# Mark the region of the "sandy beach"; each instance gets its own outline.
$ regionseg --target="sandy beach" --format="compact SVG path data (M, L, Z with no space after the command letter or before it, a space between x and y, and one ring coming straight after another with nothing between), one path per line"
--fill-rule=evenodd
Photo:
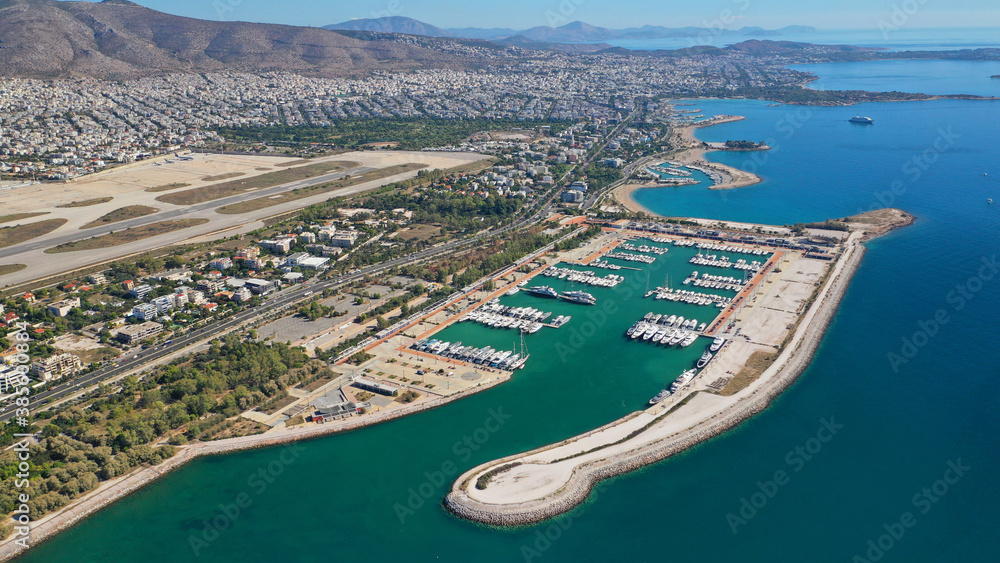
M672 134L671 142L680 151L670 159L692 169L699 170L712 178L714 184L707 189L716 190L734 189L759 184L762 180L759 176L723 164L707 161L704 157L705 153L720 149L706 149L694 135L696 129L746 119L742 116L717 116L698 124L676 128ZM634 199L633 193L640 189L652 188L667 189L676 187L653 182L644 183L628 183L617 188L614 193L615 199L623 206L633 212L640 212L655 216L659 215L640 204Z

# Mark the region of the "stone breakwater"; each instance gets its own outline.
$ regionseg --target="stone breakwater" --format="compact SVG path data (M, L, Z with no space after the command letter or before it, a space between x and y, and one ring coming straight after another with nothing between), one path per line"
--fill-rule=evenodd
M488 525L509 527L533 524L558 516L583 503L601 480L615 477L662 460L726 432L766 408L772 400L792 384L809 364L865 252L864 246L856 245L850 248L842 259L843 268L831 275L831 279L819 296L811 316L797 327L796 337L771 369L777 370L766 383L741 400L728 411L675 434L637 447L624 453L593 461L575 468L566 485L548 497L515 504L504 505L484 503L470 497L466 491L469 486L474 486L476 476L493 467L534 454L552 447L548 446L525 453L510 456L476 467L460 476L443 502L444 506L455 515Z
M195 444L179 448L179 452L158 465L143 468L121 477L106 482L90 493L57 512L46 516L32 524L29 549L137 490L199 456L224 454L244 450L270 447L290 442L321 437L329 434L355 430L366 426L383 423L399 418L441 406L449 402L468 395L484 391L510 379L510 374L498 373L489 381L456 395L436 398L409 408L353 419L343 423L336 422L299 429L295 429ZM15 536L11 535L0 547L0 562L8 561L23 554L26 550L13 543Z

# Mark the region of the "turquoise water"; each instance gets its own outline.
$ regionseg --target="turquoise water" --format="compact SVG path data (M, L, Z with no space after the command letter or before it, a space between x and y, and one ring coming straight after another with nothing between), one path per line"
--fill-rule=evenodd
M936 95L958 94L991 97L1000 97L1000 79L990 78L1000 74L1000 61L903 60L887 60L865 63L827 63L790 65L794 69L815 74L820 78L808 84L810 88L822 90L835 90L901 91Z
M995 476L1000 470L1000 347L996 346L1000 281L987 266L1000 244L1000 208L986 204L987 196L1000 201L1000 148L995 141L1000 105L996 102L939 101L837 108L801 108L749 101L697 101L705 113L745 114L747 120L698 131L704 140L760 139L777 148L766 153L715 153L711 158L760 173L764 184L718 193L699 187L641 191L644 203L662 213L782 224L841 216L890 203L914 213L919 221L872 244L809 370L770 408L734 431L679 456L608 483L589 503L553 523L511 531L489 530L449 516L438 504L452 482L441 475L586 431L636 409L683 365L700 355L700 344L676 353L642 344L625 345L621 334L638 316L661 305L627 294L645 291L646 275L636 273L615 290L593 289L602 304L617 302L619 309L605 321L591 308L518 295L505 299L575 316L569 325L528 337L531 362L508 383L432 411L356 432L303 442L298 452L275 448L197 460L56 537L21 560L34 562L143 561L326 561L348 559L416 561L790 561L852 561L890 528L903 536L884 538L882 561L995 561L1000 554ZM471 326L448 329L463 341L512 346L514 333ZM676 286L691 269L683 260L658 260L650 285L669 275ZM228 525L195 555L189 540L213 517ZM970 468L955 483L927 491L936 501L913 497L934 486L957 459ZM920 344L911 360L893 367L888 354L903 352L903 337ZM221 511L240 497L251 501L230 524ZM827 443L813 440L824 426L822 419L843 426ZM874 117L876 125L862 128L845 121L857 112ZM735 525L744 498L761 506ZM952 139L930 153L942 130ZM771 485L777 471L786 472L787 484ZM935 330L931 322L941 311L948 319ZM262 469L272 482L249 478ZM759 481L771 496L756 495Z

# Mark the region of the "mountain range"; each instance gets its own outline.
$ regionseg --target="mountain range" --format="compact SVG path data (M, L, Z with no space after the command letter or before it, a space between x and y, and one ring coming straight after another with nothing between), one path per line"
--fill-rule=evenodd
M362 40L321 28L280 25L200 20L162 13L125 0L106 0L99 2L40 0L0 0L0 75L35 77L87 76L116 79L166 72L200 72L226 70L259 71L281 70L324 76L351 76L378 70L402 70L420 68L460 68L469 66L470 62L458 55L396 41Z
M506 28L461 28L445 29L407 17L394 16L379 18L355 19L323 27L332 30L357 30L439 37L481 39L493 41L521 37L534 42L545 42L574 43L629 39L646 39L713 36L745 38L778 37L792 33L802 34L817 31L810 26L789 26L774 30L769 30L758 27L745 27L734 30L724 30L695 27L672 28L650 25L620 29L613 29L595 26L580 21L576 21L557 27L539 26L524 30L517 30Z

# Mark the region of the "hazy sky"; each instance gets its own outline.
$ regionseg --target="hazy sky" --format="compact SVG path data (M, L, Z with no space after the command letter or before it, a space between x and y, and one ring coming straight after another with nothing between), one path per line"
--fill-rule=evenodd
M320 26L352 19L395 15L411 17L441 27L508 27L523 29L540 25L560 25L577 20L604 27L625 27L646 25L719 27L736 28L746 25L773 28L789 25L810 25L820 28L879 29L879 22L892 23L893 16L904 27L1000 27L1000 1L995 0L601 0L188 0L135 0L140 4L169 13L205 19L250 21Z

